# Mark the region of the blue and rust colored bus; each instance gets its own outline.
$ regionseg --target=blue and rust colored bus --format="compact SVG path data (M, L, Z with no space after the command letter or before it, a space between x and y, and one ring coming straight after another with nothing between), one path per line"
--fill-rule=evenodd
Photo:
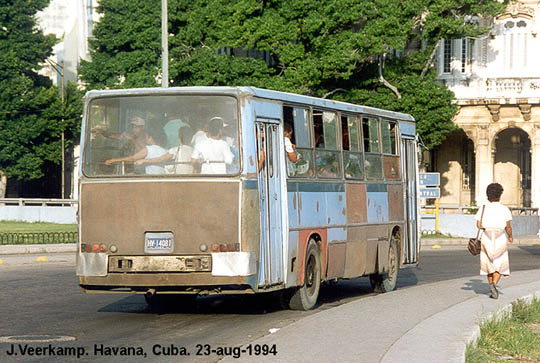
M77 269L81 287L88 292L130 292L144 294L150 304L163 294L189 294L193 296L211 294L275 292L293 309L311 309L316 305L321 282L367 276L375 290L383 292L395 289L399 267L417 264L419 245L417 195L417 151L415 139L415 121L410 115L336 101L248 87L187 87L90 91L86 96L81 142L79 221Z

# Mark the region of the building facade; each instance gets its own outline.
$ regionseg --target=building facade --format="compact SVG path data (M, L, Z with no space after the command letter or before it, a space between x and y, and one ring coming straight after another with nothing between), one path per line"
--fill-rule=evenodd
M523 0L509 5L506 12L492 20L492 30L484 38L450 39L442 41L438 51L437 69L440 81L448 86L455 94L459 110L454 120L460 130L451 134L443 144L431 153L430 168L441 173L441 197L440 202L442 206L465 206L486 201L485 191L488 183L497 182L504 186L502 202L508 206L521 207L540 207L540 69L536 62L540 52L540 20L540 2ZM472 19L479 22L483 19Z
M62 93L64 85L70 82L78 83L78 68L81 59L90 60L90 55L88 42L91 36L95 22L99 21L99 15L95 10L98 0L51 0L49 6L36 14L37 22L45 34L54 34L60 41L53 47L53 54L46 62L40 73L52 79L54 84L58 86ZM45 177L38 180L26 181L21 181L14 179L7 181L6 197L39 198L59 198L63 196L67 198L77 199L78 169L78 146L65 149L65 163L63 173L61 166L50 165Z

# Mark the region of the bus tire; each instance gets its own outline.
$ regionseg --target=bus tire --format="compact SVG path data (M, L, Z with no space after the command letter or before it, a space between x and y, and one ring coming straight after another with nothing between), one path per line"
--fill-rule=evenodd
M369 276L370 283L375 292L379 292L383 293L391 291L396 288L397 277L399 268L398 263L397 244L394 236L392 235L390 242L388 253L388 272L380 274L373 274Z
M304 284L295 291L294 292L290 300L289 305L290 309L295 310L309 310L313 308L317 302L319 292L321 283L321 269L320 254L315 240L311 239L309 240L307 248L304 269Z

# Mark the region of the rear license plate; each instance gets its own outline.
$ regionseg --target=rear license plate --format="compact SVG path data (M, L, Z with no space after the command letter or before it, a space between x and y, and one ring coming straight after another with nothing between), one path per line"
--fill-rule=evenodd
M163 232L159 233L149 232L145 234L145 253L172 253L174 245L174 240L172 232Z

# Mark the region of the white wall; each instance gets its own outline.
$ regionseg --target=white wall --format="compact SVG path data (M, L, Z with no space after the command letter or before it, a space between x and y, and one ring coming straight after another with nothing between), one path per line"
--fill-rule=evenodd
M0 206L0 220L5 221L39 222L47 222L63 224L73 224L77 223L76 218L77 206L63 206L65 207L57 206Z

